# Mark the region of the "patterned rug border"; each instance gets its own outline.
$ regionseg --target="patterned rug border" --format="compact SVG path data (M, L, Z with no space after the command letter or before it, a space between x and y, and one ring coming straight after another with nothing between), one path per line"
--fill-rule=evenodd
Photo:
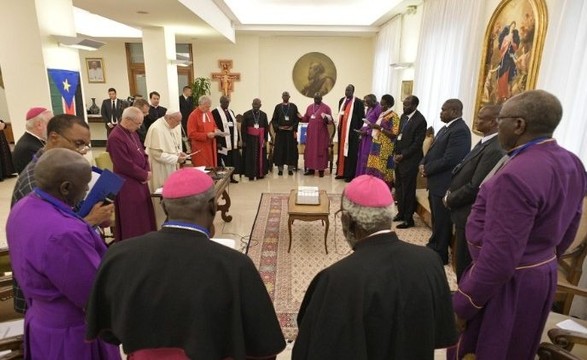
M325 256L323 241L309 241L307 240L322 238L324 233L323 226L316 222L308 223L316 225L297 226L292 233L295 237L292 244L291 253L287 252L289 236L287 229L288 219L288 204L289 193L275 193L263 192L260 197L256 215L249 237L246 253L254 262L272 300L284 335L289 340L294 340L297 335L297 313L307 286L316 273L350 254L350 248L347 253L341 246L345 241L341 238L342 230L333 217L332 206L337 206L341 193L328 194L331 203L330 220L331 230L328 234L329 253ZM402 240L424 246L430 234L430 230L416 215L415 219L417 227L396 231L395 226L392 228ZM446 265L445 270L452 272ZM335 235L337 227L339 234ZM449 280L449 284L455 280Z

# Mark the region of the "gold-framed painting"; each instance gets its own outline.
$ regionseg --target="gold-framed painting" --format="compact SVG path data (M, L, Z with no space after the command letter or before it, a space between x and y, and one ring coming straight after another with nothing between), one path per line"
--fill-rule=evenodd
M318 52L310 52L300 57L295 64L292 73L294 85L301 94L307 97L313 98L316 93L320 93L323 97L331 91L335 84L337 76L337 71L334 62L325 54Z
M403 100L412 95L413 91L413 80L403 80L401 84L401 97L400 102L403 102Z
M104 63L102 58L87 58L85 59L88 78L88 83L105 83L105 74Z
M500 104L515 95L535 88L547 27L548 18L545 0L502 0L494 12L486 28L477 91L475 111L475 116L481 107L493 104ZM473 130L478 133L475 126L473 121Z

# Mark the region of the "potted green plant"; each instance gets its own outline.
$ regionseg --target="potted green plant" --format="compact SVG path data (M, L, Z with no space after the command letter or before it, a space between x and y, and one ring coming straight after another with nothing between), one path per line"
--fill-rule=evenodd
M211 90L211 80L208 78L200 77L195 79L191 86L192 90L192 96L194 100L194 104L197 106L199 98L204 95L210 95L211 93L210 88Z

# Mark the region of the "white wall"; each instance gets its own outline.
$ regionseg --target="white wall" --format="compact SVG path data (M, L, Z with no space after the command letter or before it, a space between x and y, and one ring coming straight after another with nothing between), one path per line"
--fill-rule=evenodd
M105 45L98 50L94 51L79 51L80 57L80 65L84 97L84 101L86 105L86 110L91 104L91 98L94 97L98 106L100 106L103 99L108 98L108 88L112 87L116 89L119 98L126 99L130 94L125 45L125 42L120 40L108 40ZM103 58L103 69L106 83L88 83L88 78L87 69L85 61L86 58ZM146 97L147 93L142 95Z
M313 100L300 94L293 85L292 72L295 62L306 53L315 51L324 53L332 59L337 69L337 79L333 90L322 100L337 112L338 101L344 94L345 87L351 83L355 86L357 96L363 96L371 92L373 47L373 38L355 37L302 37L282 36L264 37L249 35L239 35L236 40L236 44L200 42L193 43L195 77L210 77L212 72L219 72L218 59L233 59L233 72L241 72L241 82L235 82L231 108L239 114L251 109L252 98L259 97L263 104L262 109L271 116L274 106L281 101L281 92L290 91L291 102L296 103L302 112ZM213 106L215 106L221 94L217 82L213 80L212 87Z

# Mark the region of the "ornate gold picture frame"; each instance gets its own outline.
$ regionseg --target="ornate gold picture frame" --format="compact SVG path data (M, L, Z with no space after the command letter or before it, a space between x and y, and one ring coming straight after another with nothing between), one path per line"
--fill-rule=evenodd
M502 103L514 95L535 88L546 33L548 17L545 0L502 0L497 7L487 26L483 46L483 50L476 98L475 117L481 107L486 105ZM472 127L476 133L475 122Z

